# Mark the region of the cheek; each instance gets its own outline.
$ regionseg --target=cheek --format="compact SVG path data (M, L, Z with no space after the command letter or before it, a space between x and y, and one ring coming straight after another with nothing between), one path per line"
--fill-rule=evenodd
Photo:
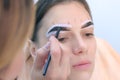
M72 47L67 44L61 44L60 42L60 46L62 53L67 54L70 58L71 55L72 50L71 52L72 49L70 48Z
M93 58L95 56L96 50L96 40L94 39L92 40L91 41L87 43L88 49L88 54Z

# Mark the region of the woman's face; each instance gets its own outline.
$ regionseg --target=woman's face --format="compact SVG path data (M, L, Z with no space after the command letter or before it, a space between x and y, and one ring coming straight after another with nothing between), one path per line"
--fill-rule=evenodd
M59 43L62 49L62 51L64 54L68 54L70 57L71 73L69 77L69 80L86 80L90 79L90 77L92 73L94 67L94 63L96 48L96 42L94 36L94 28L90 16L86 10L83 6L82 4L75 2L69 2L71 3L66 3L57 5L51 8L44 17L42 21L42 25L40 29L38 34L39 38L38 40L39 42L39 46L41 46L49 40L46 37L46 32L52 27L50 26L60 25L63 27L67 28L67 30L61 31L60 30L59 38L58 36ZM64 71L63 72L64 74Z

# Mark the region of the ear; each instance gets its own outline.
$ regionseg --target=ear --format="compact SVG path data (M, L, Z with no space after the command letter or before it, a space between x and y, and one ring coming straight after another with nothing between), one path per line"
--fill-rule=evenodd
M33 61L34 58L35 59L37 47L35 43L30 40L27 40L27 41L24 47L24 51L26 60L30 59L31 57Z
M29 46L30 53L33 58L34 59L35 59L37 47L35 43L30 40L29 39L28 43L30 47Z

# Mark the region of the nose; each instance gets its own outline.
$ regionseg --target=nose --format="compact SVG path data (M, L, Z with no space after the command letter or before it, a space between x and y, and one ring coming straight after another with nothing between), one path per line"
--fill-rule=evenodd
M87 51L87 43L85 42L86 41L81 38L80 38L78 39L74 42L73 49L72 49L74 54L76 55L80 54L88 52Z

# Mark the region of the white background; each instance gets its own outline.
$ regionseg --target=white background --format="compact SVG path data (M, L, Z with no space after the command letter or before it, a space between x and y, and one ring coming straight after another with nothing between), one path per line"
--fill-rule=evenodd
M93 18L95 26L95 34L96 36L104 39L110 43L115 50L120 53L120 0L87 0L89 5L90 5L90 6L92 13ZM35 2L38 0L34 0Z
M108 41L116 51L120 53L120 0L87 0L91 8L94 21L95 27L95 32L96 36L104 39Z

